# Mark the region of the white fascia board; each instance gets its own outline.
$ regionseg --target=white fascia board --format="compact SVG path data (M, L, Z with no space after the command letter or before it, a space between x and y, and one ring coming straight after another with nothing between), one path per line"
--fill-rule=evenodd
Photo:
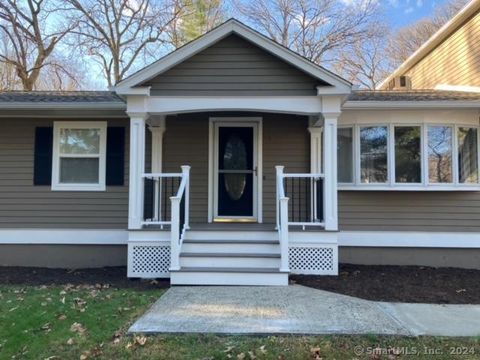
M84 245L126 245L128 240L128 233L126 230L106 229L44 229L0 229L0 244L43 244Z
M415 248L419 247L424 248L480 248L480 232L421 232L399 231L340 231L338 234L338 245L346 247L401 247Z
M480 9L480 0L472 0L458 13L435 33L417 50L385 79L380 84L378 88L383 90L387 86L389 81L396 76L402 75L420 61L456 30L465 21L473 14Z
M77 110L75 109L84 110L122 110L126 109L126 103L98 102L84 102L80 103L74 102L51 102L47 103L25 102L11 102L9 103L4 103L0 104L0 110L28 110L32 109L47 110Z
M284 96L272 97L265 96L259 97L197 97L193 96L177 97L165 96L167 97L153 96L146 99L145 111L151 114L172 114L186 112L211 111L265 111L279 113L293 113L309 115L310 114L318 114L322 112L322 102L320 97L314 96L307 96L285 97Z
M120 91L127 91L126 88L130 88L149 80L157 75L162 73L192 56L198 53L231 34L237 34L296 67L309 74L332 85L338 93L347 94L351 92L351 84L347 81L339 76L323 68L312 63L306 59L292 51L278 44L237 21L232 19L214 29L197 39L167 55L124 80L117 85L114 89L123 89Z
M382 109L400 109L398 110L407 109L450 109L454 108L471 109L476 109L480 108L480 101L347 101L342 105L342 109L367 109L371 110Z
M150 86L144 87L129 87L119 86L112 89L119 95L124 95L122 96L128 95L149 96L151 87Z

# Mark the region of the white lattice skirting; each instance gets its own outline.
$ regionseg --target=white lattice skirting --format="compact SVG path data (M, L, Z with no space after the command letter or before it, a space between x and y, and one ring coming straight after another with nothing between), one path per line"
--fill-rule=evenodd
M291 273L296 274L306 274L329 275L338 275L338 246L335 244L296 244L289 247L289 265Z
M128 277L151 278L163 278L170 277L169 271L170 263L170 244L163 242L134 242L128 244Z

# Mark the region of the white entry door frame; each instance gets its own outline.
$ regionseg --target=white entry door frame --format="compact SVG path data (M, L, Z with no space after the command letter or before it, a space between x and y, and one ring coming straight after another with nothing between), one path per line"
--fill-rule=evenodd
M209 162L208 185L208 222L219 221L249 221L262 223L262 199L263 193L262 189L263 171L263 153L262 148L263 130L262 117L210 117L209 122ZM219 127L251 127L253 130L253 166L256 171L253 172L253 216L248 217L242 216L219 216L218 211L218 183L219 133Z

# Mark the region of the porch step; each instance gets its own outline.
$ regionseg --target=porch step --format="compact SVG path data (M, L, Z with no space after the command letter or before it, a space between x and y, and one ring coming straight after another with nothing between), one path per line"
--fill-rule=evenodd
M182 253L213 253L230 254L234 253L251 254L280 254L279 240L236 240L223 240L184 240L182 246Z
M253 236L256 241L265 240L274 240L278 241L278 232L270 230L268 231L264 230L260 231L244 230L225 230L188 230L185 235L185 240L226 240L224 239L233 240L247 240L251 241Z
M256 268L274 268L278 269L280 265L280 254L274 253L200 253L182 253L180 256L180 264L182 268L187 267L218 268L234 267L237 268L245 267Z
M288 285L288 272L279 272L278 268L214 268L192 267L184 267L177 271L171 271L171 276L170 280L172 285L241 285L274 286L283 286Z

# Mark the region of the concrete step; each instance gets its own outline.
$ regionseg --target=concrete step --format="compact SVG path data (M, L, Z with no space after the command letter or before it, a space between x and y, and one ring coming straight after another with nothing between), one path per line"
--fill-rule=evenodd
M250 253L182 253L180 256L180 265L183 267L233 267L244 268L248 267L255 268L274 268L278 269L280 265L280 254Z
M220 268L184 267L176 271L171 271L171 276L170 280L172 285L247 285L270 286L284 286L288 285L288 273L279 271L278 268Z

